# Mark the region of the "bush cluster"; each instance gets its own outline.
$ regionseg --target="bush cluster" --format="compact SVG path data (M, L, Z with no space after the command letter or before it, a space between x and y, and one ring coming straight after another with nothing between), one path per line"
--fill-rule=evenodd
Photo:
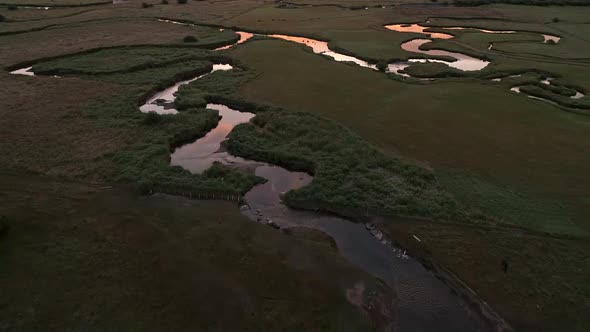
M305 208L318 208L350 216L350 211L362 211L367 209L374 213L389 215L406 215L428 217L452 220L465 220L462 210L451 196L440 188L432 172L384 155L366 142L343 127L326 119L308 113L271 110L259 113L253 120L253 124L238 125L231 133L226 146L232 154L280 165L292 169L305 171L316 175L312 184L298 190L287 193L284 198L287 203L293 206Z
M186 43L190 43L197 42L198 40L195 36L189 35L188 35L184 37L183 40Z
M585 110L590 110L590 104L583 99L573 99L564 95L555 92L551 90L547 89L547 86L528 85L520 87L520 91L529 95L548 100L556 103L562 106L576 109Z

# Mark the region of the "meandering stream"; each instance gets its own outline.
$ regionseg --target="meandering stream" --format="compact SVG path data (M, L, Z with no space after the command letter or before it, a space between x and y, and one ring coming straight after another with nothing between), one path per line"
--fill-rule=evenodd
M369 68L377 71L377 66L366 61L359 59L355 57L336 52L330 49L327 42L304 37L290 36L288 35L272 34L267 37L275 38L297 43L308 46L312 49L314 53L319 54L325 55L339 62L348 62L353 63L362 67Z
M478 71L483 69L490 63L488 61L469 56L461 53L435 49L427 50L422 49L421 47L433 41L433 39L441 39L446 40L454 38L454 35L445 33L428 31L428 29L436 28L442 30L472 30L484 33L493 34L510 34L518 32L511 30L491 30L475 28L459 27L435 27L423 26L419 24L394 24L392 25L386 25L385 28L392 31L410 33L417 33L426 35L431 39L413 39L402 44L401 47L405 51L424 54L432 56L439 56L450 57L456 59L455 61L446 61L435 59L410 59L405 62L401 62L390 64L389 71L398 74L404 74L399 72L408 66L412 62L433 62L442 63L452 68L464 71ZM543 34L544 42L552 41L556 43L561 39L557 36L547 35ZM491 43L488 49L493 48ZM406 73L404 76L409 77Z
M282 193L303 187L311 183L313 178L304 172L292 172L284 168L261 162L233 156L221 148L221 144L236 125L250 121L254 114L235 110L225 105L217 104L208 104L206 108L218 111L221 118L217 126L203 137L175 149L171 156L171 164L183 167L193 173L202 173L216 161L228 166L252 172L261 177L265 178L268 182L256 186L243 197L247 205L241 208L242 212L253 221L270 224L277 228L302 227L318 230L330 236L336 242L339 252L351 263L370 274L383 280L394 290L397 297L393 306L395 320L388 323L392 330L409 331L425 330L432 331L479 331L491 329L489 323L473 310L471 306L456 294L416 260L406 255L404 251L394 246L376 229L369 231L365 225L354 223L345 219L317 212L294 210L283 204L281 198ZM150 100L158 100L164 96L173 106L175 98L174 94L182 84L179 83L153 96ZM174 114L178 110L155 108L148 110L166 114ZM191 82L205 76L205 74L183 82Z
M216 162L251 172L268 180L263 184L257 185L243 197L247 205L241 208L242 212L255 222L267 223L276 228L303 227L318 230L330 236L336 242L339 253L352 264L385 282L395 293L396 297L391 309L395 318L386 323L391 331L492 331L503 323L499 320L491 323L473 308L472 304L459 296L418 261L393 245L379 230L338 217L311 211L292 210L282 203L281 197L282 193L309 185L314 178L306 173L290 171L284 168L261 162L233 156L222 149L221 144L236 125L250 121L254 114L233 109L222 104L207 104L207 108L218 112L221 118L217 126L203 137L175 149L171 156L171 164L183 167L193 173L201 173ZM138 109L142 112L155 112L168 117L178 113L175 105L176 93L180 87L218 71L232 69L231 64L214 64L210 72L175 84L164 90L153 95ZM280 35L270 35L269 37L282 39L310 46L315 53L327 55L337 61L348 61L367 68L376 69L374 65L330 50L326 42L300 37ZM254 35L240 32L240 39L236 43L219 48L223 50L245 41ZM35 75L29 67L13 71L12 74Z
M255 115L247 112L242 112L220 104L208 104L206 108L217 111L221 118L217 126L203 137L175 149L171 156L171 165L181 166L193 173L201 173L217 162L253 173L266 179L266 183L255 186L243 197L247 205L241 208L242 212L255 222L267 223L277 228L302 227L318 230L330 236L336 242L339 253L352 264L387 283L397 295L393 307L395 319L388 323L391 330L410 331L426 330L431 331L487 331L496 327L485 319L464 299L458 296L445 284L417 260L409 256L402 250L391 244L380 231L334 216L316 212L289 209L281 200L282 193L308 185L314 180L310 175L300 172L292 172L284 168L235 156L222 149L221 144L236 125L249 122ZM406 51L434 56L452 57L456 61L433 59L411 59L406 62L389 64L389 72L404 76L410 76L400 71L413 62L438 62L460 70L475 71L485 68L489 62L459 53L437 50L422 50L421 46L433 41L430 39L414 39L400 45ZM178 113L175 104L176 94L179 88L214 72L233 69L230 64L214 64L211 72L179 82L152 96L139 108L141 112L154 112L168 116ZM308 38L276 34L267 36L309 46L314 53L328 56L336 61L353 63L359 66L376 70L376 65L360 59L333 51L326 42ZM428 28L418 25L393 25L386 28L401 32L416 32L426 34L431 38L452 39L451 34L424 31ZM238 32L239 38L235 43L217 48L216 52L226 50L253 37L254 33ZM31 67L12 70L12 74L35 76ZM486 33L514 33L511 31L501 31L479 30ZM542 83L551 84L551 78L546 78ZM160 20L175 24L186 24L168 20ZM578 92L573 98L582 98L582 94ZM452 27L448 30L463 28ZM518 86L513 91L518 92Z
M204 137L184 146L177 148L172 154L172 164L180 166L194 173L200 173L217 161L229 166L253 170L255 174L266 179L266 183L256 186L243 197L248 207L241 212L255 222L270 223L276 227L303 227L318 230L330 236L336 242L339 253L357 267L384 281L393 289L397 296L394 308L396 320L389 323L394 330L407 331L476 331L489 329L488 323L478 316L469 305L416 260L406 255L402 250L391 245L380 232L375 236L362 225L337 217L315 212L294 210L283 204L280 197L282 193L308 185L313 179L310 175L300 172L292 172L284 168L233 156L224 151L218 150L222 142L235 125L249 121L255 114L234 110L224 105L208 104L207 108L219 110L222 117L217 127Z

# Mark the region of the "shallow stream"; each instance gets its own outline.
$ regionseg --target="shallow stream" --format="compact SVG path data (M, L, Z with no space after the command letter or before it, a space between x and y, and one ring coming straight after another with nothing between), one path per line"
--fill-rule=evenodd
M221 148L221 144L236 125L249 122L255 115L248 112L242 112L220 104L208 104L206 108L218 111L221 118L217 126L206 135L190 143L177 148L171 155L171 164L183 167L193 173L201 173L216 162L251 172L267 180L264 184L257 185L244 196L245 205L241 207L242 212L253 221L268 224L276 228L303 227L318 230L328 235L334 240L341 255L354 265L372 275L383 280L396 294L395 302L391 307L395 312L389 317L397 317L387 324L394 330L401 331L491 331L490 325L461 298L419 262L390 243L379 230L338 217L316 212L289 209L281 200L281 195L288 191L300 188L310 184L314 178L304 172L292 172L284 168L265 163L233 156ZM161 98L162 94L154 95L150 100ZM175 96L172 92L170 101L174 102ZM203 75L192 80L200 79Z
M253 221L264 223L276 228L303 227L320 231L330 236L336 243L339 253L352 264L366 272L384 281L395 292L395 298L390 307L392 311L388 317L394 317L386 324L391 331L490 331L498 328L473 309L471 304L457 294L418 261L393 244L375 226L358 224L336 216L310 211L294 210L283 204L281 197L283 193L308 185L314 180L310 175L300 172L292 172L284 168L265 163L233 156L222 149L221 144L236 125L250 121L255 114L236 110L222 104L208 104L206 108L218 111L221 118L217 126L203 137L175 149L171 156L171 164L183 167L193 173L201 173L216 162L253 173L267 180L264 184L257 185L244 195L245 205L239 209ZM212 72L179 82L152 96L139 109L143 112L154 112L168 116L179 113L174 104L179 87L199 79L216 71L233 69L229 64L214 64ZM331 51L326 42L305 38L272 34L271 38L278 38L309 45L315 53L328 55L337 61L350 61L365 67L376 69L366 62ZM30 67L14 71L13 74L34 75ZM244 33L236 43L219 49L226 49L251 37Z

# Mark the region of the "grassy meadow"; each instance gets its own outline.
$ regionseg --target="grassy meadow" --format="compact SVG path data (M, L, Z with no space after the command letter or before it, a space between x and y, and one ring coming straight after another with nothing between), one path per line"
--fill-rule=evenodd
M193 329L196 323L205 330L272 330L299 331L303 330L354 331L371 329L371 325L366 316L346 300L346 290L358 284L365 285L367 290L376 290L383 286L380 282L356 270L340 257L329 241L310 232L293 232L292 236L248 221L231 202L187 200L175 197L138 197L135 193L122 189L110 189L82 182L60 181L45 177L29 176L25 182L20 175L2 175L0 194L3 222L9 229L0 236L0 258L6 268L0 272L0 283L3 287L2 306L2 329L21 330L85 328L92 330L129 329L134 330Z

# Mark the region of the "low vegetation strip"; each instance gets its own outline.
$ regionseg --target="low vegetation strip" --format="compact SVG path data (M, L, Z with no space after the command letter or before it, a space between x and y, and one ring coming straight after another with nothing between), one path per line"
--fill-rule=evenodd
M526 85L521 87L520 86L520 91L529 95L539 98L545 99L551 101L569 108L576 109L586 114L590 113L590 104L583 99L573 99L569 97L562 94L558 94L544 87L536 85Z
M72 75L81 75L96 76L101 75L130 73L148 69L153 69L161 67L167 67L183 63L189 63L205 59L213 62L224 63L228 63L232 61L229 57L218 54L210 54L207 49L200 48L174 47L141 47L117 48L113 48L72 56L59 57L49 61L42 62L33 66L32 71L40 75L57 75L61 76ZM13 68L18 66L10 66Z
M93 74L123 72L150 68L156 66L165 66L194 59L208 58L212 60L223 59L228 62L228 57L217 54L207 53L208 50L237 41L238 37L235 34L233 38L221 40L210 43L186 45L145 45L102 47L90 49L76 53L36 59L11 65L4 69L10 71L24 67L34 66L34 72L54 74L51 71L68 71L77 74Z

